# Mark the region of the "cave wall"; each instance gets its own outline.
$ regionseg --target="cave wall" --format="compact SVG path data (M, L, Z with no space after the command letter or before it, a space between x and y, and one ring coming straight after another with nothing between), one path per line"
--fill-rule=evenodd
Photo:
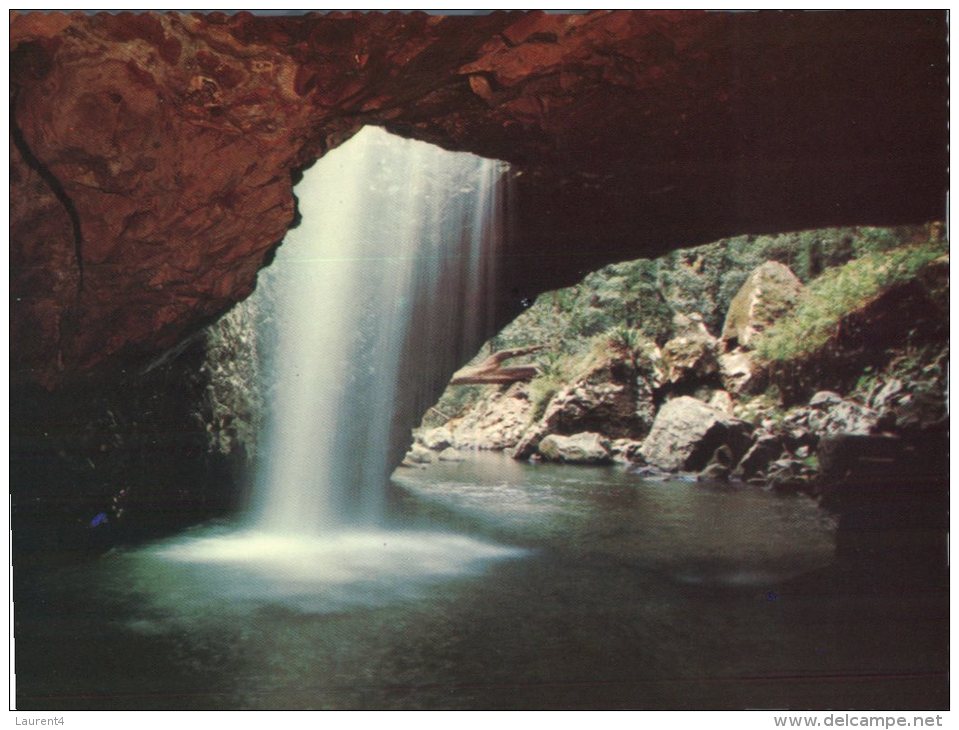
M602 263L653 254L738 233L757 233L844 224L900 224L942 218L947 184L946 12L754 12L618 11L566 16L515 12L453 17L390 13L257 17L247 14L15 14L11 15L11 374L14 383L56 388L151 359L250 294L259 271L296 217L292 187L301 169L369 123L399 134L508 161L514 166L513 230L499 292L501 323L538 291L572 282Z

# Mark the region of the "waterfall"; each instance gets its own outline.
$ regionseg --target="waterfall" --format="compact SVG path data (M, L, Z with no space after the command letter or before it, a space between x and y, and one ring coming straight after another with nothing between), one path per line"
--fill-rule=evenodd
M391 135L379 128L367 127L309 168L296 188L303 223L289 233L270 267L262 273L255 295L266 312L258 337L269 344L263 371L267 376L268 411L255 482L252 520L257 529L275 533L315 534L344 527L374 523L378 519L386 482L413 424L454 369L478 348L492 324L492 290L501 226L503 164Z
M248 309L258 319L255 336L267 412L256 450L258 463L249 515L233 525L212 524L151 548L146 555L150 571L190 585L191 602L282 602L297 610L328 613L353 605L376 605L415 595L436 580L477 570L491 561L521 556L523 551L442 530L429 531L381 518L390 471L407 448L412 426L443 389L450 376L492 334L494 286L502 225L504 165L395 137L378 128L365 128L310 168L296 188L303 223L286 237L272 264L262 272Z
M267 413L257 444L253 495L247 517L232 524L211 524L148 549L143 565L158 586L189 585L189 604L284 604L297 611L328 612L355 605L378 605L418 595L436 581L482 569L491 561L521 556L523 551L443 530L424 531L421 523L403 524L382 514L390 471L408 447L411 428L442 390L450 375L491 335L496 268L503 224L504 164L395 137L378 128L366 128L308 169L295 189L303 222L288 235L270 266L262 272L248 309L257 321L255 337Z

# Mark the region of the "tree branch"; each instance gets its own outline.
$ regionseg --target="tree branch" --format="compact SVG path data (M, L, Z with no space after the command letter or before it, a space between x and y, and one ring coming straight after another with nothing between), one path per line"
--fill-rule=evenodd
M538 368L534 365L525 365L505 367L501 364L507 360L541 350L543 345L496 351L478 365L465 367L453 374L450 385L485 384L506 384L530 380L538 374Z

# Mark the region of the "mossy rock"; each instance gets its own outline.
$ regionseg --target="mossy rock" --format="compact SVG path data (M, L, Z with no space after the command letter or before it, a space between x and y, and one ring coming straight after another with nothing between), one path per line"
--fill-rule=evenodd
M767 261L752 272L731 302L726 317L721 338L727 351L737 347L749 348L754 339L781 318L794 310L804 289L803 284L786 265L774 261Z

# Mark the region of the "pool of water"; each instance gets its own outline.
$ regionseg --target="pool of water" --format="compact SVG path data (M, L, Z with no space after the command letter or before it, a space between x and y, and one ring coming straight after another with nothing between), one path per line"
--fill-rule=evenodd
M396 471L383 524L325 535L275 535L224 523L207 525L157 543L112 552L92 561L35 574L24 570L16 583L17 706L22 709L549 709L934 708L947 706L947 602L943 588L881 576L852 576L834 564L835 522L808 498L780 496L751 487L643 480L622 469L521 464L497 455L480 454L466 461Z

